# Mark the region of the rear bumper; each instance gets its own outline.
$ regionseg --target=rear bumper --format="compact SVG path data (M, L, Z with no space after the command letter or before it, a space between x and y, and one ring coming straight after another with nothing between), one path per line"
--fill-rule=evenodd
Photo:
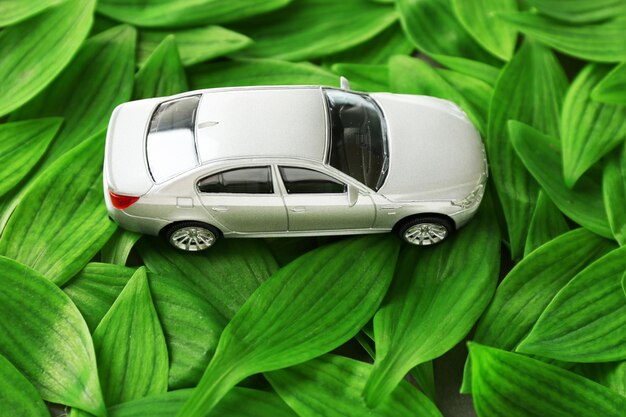
M122 228L130 231L149 235L158 236L160 231L170 223L164 220L134 216L127 213L123 210L116 209L111 202L107 192L105 192L105 200L109 217Z

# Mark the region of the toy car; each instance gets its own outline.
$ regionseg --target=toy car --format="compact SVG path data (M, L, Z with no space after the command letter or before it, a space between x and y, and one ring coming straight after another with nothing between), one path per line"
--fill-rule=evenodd
M173 96L128 102L116 107L109 124L104 163L104 194L110 217L125 229L146 234L163 236L176 248L188 251L205 250L221 238L340 235L396 231L406 242L416 245L433 245L443 240L472 217L482 198L487 172L484 148L478 133L463 111L453 103L432 97L383 93L362 93L350 91L347 81L342 78L342 88L311 86L242 87L199 90Z

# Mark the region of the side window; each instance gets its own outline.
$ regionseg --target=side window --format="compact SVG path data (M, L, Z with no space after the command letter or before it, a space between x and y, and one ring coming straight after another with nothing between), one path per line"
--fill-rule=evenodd
M273 193L273 189L271 177L271 171L268 165L263 167L255 167L234 169L225 171L208 176L198 181L198 188L200 192L207 193L235 193L258 194L269 194Z
M347 190L345 184L327 175L314 170L295 167L288 167L280 166L279 169L286 189L289 194L333 193L343 193Z

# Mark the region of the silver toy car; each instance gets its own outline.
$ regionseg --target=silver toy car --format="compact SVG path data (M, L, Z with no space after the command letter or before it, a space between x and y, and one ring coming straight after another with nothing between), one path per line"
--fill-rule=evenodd
M173 96L128 102L116 107L109 124L104 165L104 187L106 204L111 218L125 229L146 234L164 236L174 247L188 251L200 251L212 246L221 237L265 237L363 234L396 231L408 244L431 245L441 241L471 218L482 199L487 172L484 148L478 133L463 111L451 102L431 97L382 93L367 94L350 91L346 80L342 79L342 89L316 86L246 87L199 90Z

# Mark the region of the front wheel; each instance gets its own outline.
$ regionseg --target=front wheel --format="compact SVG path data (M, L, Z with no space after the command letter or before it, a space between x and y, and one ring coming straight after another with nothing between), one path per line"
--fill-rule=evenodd
M170 244L176 248L185 251L195 252L205 250L214 245L219 238L219 231L211 225L199 222L187 221L174 224L165 231L165 236Z
M413 245L421 246L425 246L437 244L446 239L454 230L454 225L451 220L437 217L422 217L409 219L401 223L397 230L400 237L406 242Z

